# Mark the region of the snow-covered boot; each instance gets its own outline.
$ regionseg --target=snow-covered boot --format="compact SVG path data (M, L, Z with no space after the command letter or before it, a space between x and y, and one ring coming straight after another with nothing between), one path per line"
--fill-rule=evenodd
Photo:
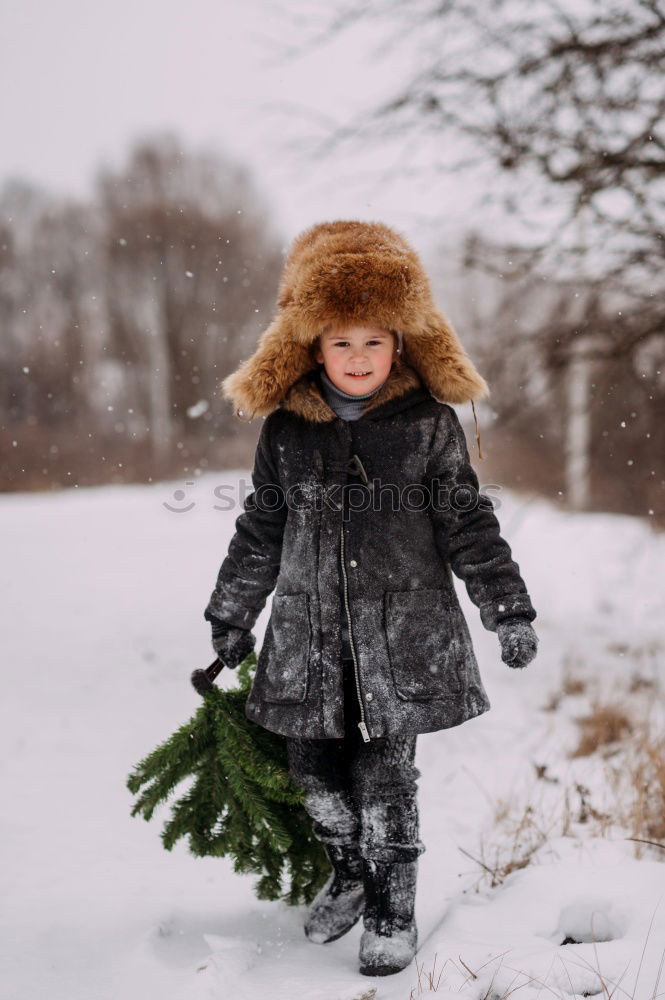
M364 908L364 887L362 861L358 848L354 845L334 844L325 843L324 848L333 866L333 873L312 902L304 927L305 933L311 941L322 944L336 940L348 932L359 920Z
M370 976L384 976L399 972L411 962L417 951L417 928L414 915L418 863L417 859L409 862L390 863L373 860L363 860L363 867L365 891L364 928L360 944L360 973Z

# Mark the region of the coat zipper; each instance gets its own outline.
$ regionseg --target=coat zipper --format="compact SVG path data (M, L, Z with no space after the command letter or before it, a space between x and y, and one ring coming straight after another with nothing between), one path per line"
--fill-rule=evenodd
M348 583L346 571L345 556L344 533L344 526L342 522L340 531L341 561L344 585L344 597L349 633L350 643L354 664L355 683L361 717L361 721L358 724L364 742L370 742L370 738L365 721L365 713L362 699L355 645L352 626L348 593Z

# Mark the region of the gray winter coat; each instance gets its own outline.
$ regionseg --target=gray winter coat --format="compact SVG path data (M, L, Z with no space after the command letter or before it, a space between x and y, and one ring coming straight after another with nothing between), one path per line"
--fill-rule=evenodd
M389 735L423 733L455 726L490 709L467 626L454 586L452 572L463 581L486 629L495 631L500 620L520 614L531 621L537 616L488 496L481 494L456 410L434 398L413 372L404 390L349 423L329 413L325 420L306 419L311 401L324 408L316 373L301 380L298 388L308 407L281 405L263 420L252 476L254 491L247 497L205 614L251 630L273 589L272 608L246 709L247 717L274 732L302 739L340 738L344 735L340 595L348 611L359 704L368 739ZM346 487L350 461L358 479Z

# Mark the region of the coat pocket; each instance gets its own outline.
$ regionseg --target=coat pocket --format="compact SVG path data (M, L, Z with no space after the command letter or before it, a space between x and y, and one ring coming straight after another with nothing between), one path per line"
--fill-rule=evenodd
M290 595L282 594L273 595L272 608L263 643L257 662L254 689L255 695L268 702L297 703L306 700L309 677L309 664L312 632L310 618L309 595L304 593Z
M458 669L459 631L457 625L457 615L462 613L454 607L450 592L444 589L421 589L406 591L384 591L384 619L390 663L397 696L404 700L442 699L463 691L463 685Z

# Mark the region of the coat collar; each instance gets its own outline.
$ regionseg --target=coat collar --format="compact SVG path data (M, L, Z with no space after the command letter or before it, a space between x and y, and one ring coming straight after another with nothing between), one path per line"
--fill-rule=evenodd
M369 400L359 419L376 420L386 418L423 400L434 398L417 371L401 360L391 371L377 394ZM318 368L300 377L290 388L278 407L293 413L305 420L321 424L329 423L337 419L337 415L325 400ZM475 433L479 458L483 458L478 422L473 400L471 400L474 419Z
M398 403L408 405L431 395L425 387L417 371L407 364L402 362L392 368L387 378L373 398L369 399L360 419L379 419L394 412L394 405L386 405ZM289 389L280 405L284 409L314 423L326 423L337 419L337 415L325 400L318 368L300 377Z

